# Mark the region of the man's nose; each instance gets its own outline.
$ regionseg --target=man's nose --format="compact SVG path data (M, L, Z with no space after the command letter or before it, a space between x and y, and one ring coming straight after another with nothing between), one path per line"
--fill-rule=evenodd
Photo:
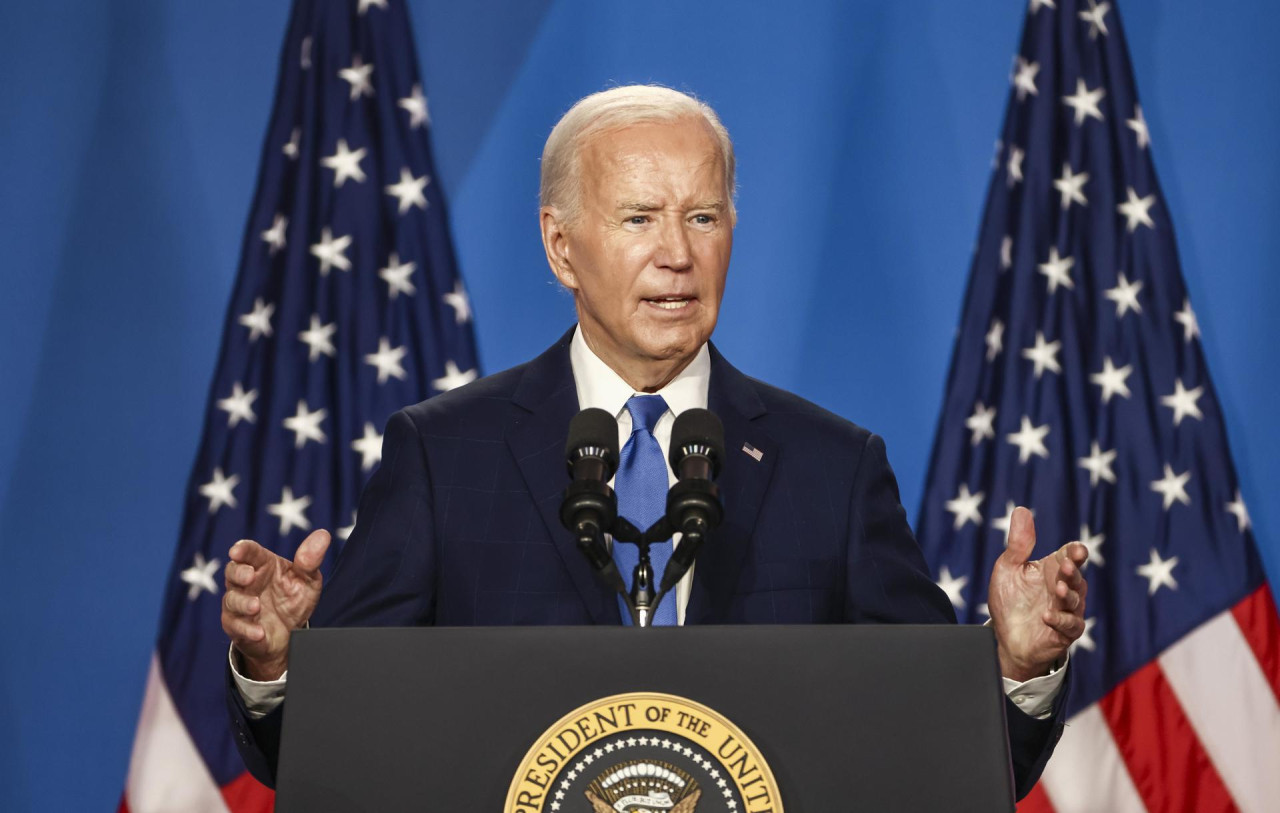
M663 222L660 233L660 242L654 263L659 267L669 268L674 271L686 271L692 267L692 251L687 226L682 219L670 219Z

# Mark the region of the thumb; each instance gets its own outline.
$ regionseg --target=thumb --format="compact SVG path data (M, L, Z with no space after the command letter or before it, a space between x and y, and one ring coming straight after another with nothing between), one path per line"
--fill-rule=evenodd
M310 534L299 546L294 557L294 565L308 575L313 575L320 567L331 541L331 535L324 529L318 529Z
M1010 564L1021 565L1028 561L1035 546L1036 538L1034 523L1031 512L1027 508L1019 506L1015 510L1011 519L1007 548L1006 552L1002 555Z

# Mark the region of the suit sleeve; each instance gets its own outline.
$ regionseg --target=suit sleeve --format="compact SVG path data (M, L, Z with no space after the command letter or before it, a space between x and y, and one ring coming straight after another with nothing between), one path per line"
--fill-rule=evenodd
M851 539L848 551L844 621L854 623L956 623L956 617L950 601L930 576L922 553L911 531L900 498L896 479L888 463L883 440L872 433L866 440L854 479L849 510Z
M381 465L366 486L359 502L356 527L343 548L322 591L320 601L310 621L311 626L407 626L433 624L436 589L436 563L430 481L423 444L413 420L403 411L393 414L386 427ZM227 701L236 743L248 770L267 786L275 786L282 720L287 701L259 720L250 719L227 665Z
M894 474L888 463L883 440L872 433L865 443L853 484L850 512L851 538L846 582L845 621L856 623L956 623L956 618L950 601L932 579L922 553L907 522ZM1017 799L1026 796L1038 779L1064 729L1063 718L1071 680L1070 667L1050 717L1041 721L1026 714L1005 696L1005 713Z

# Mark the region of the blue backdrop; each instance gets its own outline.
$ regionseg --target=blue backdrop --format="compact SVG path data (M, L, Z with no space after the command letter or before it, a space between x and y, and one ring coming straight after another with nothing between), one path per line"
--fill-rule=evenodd
M48 1L0 7L0 279L0 810L112 810L123 783L161 598L251 196L288 12L286 2L163 3L159 0ZM431 104L436 154L462 267L472 295L483 362L489 372L522 361L555 339L572 320L571 302L552 284L535 228L537 157L550 126L574 99L611 83L653 80L696 92L717 107L738 143L741 217L718 344L744 371L796 391L885 435L910 515L915 516L1025 4L1019 0L763 3L429 2L410 5ZM1273 46L1280 10L1263 2L1215 4L1194 0L1121 0L1155 158L1243 485L1272 579L1280 578L1277 504L1268 487L1280 480L1280 428L1276 427L1280 221L1280 51Z

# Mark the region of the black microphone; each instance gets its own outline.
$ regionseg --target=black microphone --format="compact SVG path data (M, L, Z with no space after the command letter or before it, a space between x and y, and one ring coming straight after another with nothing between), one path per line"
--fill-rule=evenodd
M574 534L578 546L601 579L611 588L625 592L625 585L604 543L603 534L611 528L617 518L616 496L608 484L617 468L619 458L617 421L606 410L591 408L579 412L570 422L565 452L568 469L572 482L565 490L560 513L562 524Z
M617 467L619 458L618 427L615 418L604 409L590 408L579 412L570 421L565 452L570 476L575 480L596 480L606 483L611 479Z
M679 480L668 493L667 518L673 529L682 533L682 538L665 567L659 592L664 594L675 586L692 565L707 536L723 520L723 509L714 479L719 473L724 454L724 430L719 418L706 409L691 409L678 414L673 425L668 459Z
M715 414L705 409L690 409L682 412L676 417L673 425L669 450L669 462L679 480L691 479L714 480L718 475L724 452L724 432L722 422Z

